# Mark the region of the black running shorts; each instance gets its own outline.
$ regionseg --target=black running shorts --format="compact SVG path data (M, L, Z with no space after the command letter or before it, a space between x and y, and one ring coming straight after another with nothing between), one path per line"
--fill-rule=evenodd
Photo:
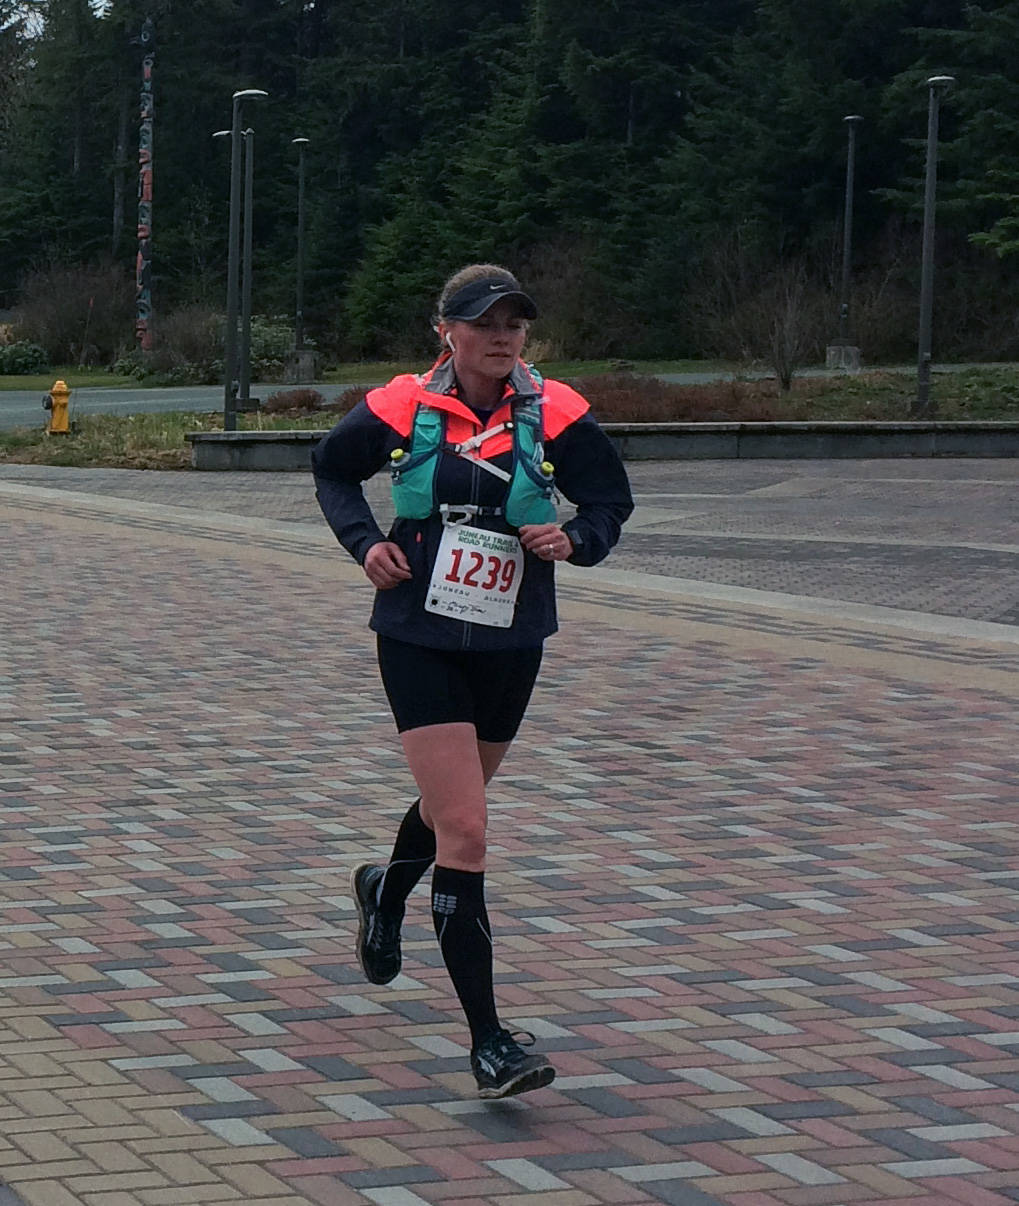
M378 635L377 644L381 677L400 733L435 724L465 722L474 724L478 739L496 744L514 739L527 706L542 658L542 646L481 652L438 650Z

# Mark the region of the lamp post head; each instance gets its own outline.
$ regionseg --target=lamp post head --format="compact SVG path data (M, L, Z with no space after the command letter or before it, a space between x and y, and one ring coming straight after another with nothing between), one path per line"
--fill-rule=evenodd
M932 89L941 88L948 90L956 81L955 77L947 75L938 75L930 77L926 80L926 84Z
M305 137L296 137L291 140L291 144L301 145L305 145L310 143L309 139Z
M245 99L254 98L265 98L269 95L266 91L258 89L243 89L233 93L232 100L235 102Z
M862 115L852 114L844 117L843 119L844 123L855 124L862 122L864 119Z
M213 138L229 137L232 135L232 131L228 129L222 130L215 131L212 135Z

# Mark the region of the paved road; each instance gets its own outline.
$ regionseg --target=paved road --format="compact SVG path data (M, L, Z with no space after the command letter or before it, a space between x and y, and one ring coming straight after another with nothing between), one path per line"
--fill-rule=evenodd
M130 387L120 388L84 388L72 390L70 416L99 413L116 414L163 413L171 411L191 411L202 413L221 411L223 407L223 386L196 386L147 389ZM43 426L47 418L42 405L43 393L30 391L0 391L0 430L23 426ZM251 388L252 397L265 398L283 387L278 384L254 384ZM320 385L316 387L329 399L344 390L346 386Z
M409 904L403 975L386 988L364 984L353 959L348 871L367 854L382 856L412 792L376 675L364 619L371 592L316 517L307 476L113 472L0 466L0 1179L0 1206L514 1206L677 1206L1006 1206L1019 1200L1019 976L1016 971L1019 636L1014 462L799 462L634 465L640 505L622 545L603 571L560 570L563 633L551 641L529 717L491 797L489 896L504 1017L533 1031L560 1071L552 1088L506 1104L477 1102L466 1070L465 1029L438 958L424 892Z

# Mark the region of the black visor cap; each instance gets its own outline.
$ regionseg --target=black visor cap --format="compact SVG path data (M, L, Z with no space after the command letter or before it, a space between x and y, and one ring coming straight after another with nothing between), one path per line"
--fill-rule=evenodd
M505 298L516 299L522 316L529 320L537 318L537 308L532 298L520 289L517 283L498 278L484 278L469 283L456 292L446 303L440 317L447 321L473 321L479 318L495 303Z

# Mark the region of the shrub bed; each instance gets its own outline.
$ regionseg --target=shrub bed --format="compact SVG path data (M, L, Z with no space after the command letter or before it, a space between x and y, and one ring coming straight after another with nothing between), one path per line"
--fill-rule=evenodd
M45 349L32 342L21 340L0 347L0 375L19 375L39 373L47 366L48 358Z

